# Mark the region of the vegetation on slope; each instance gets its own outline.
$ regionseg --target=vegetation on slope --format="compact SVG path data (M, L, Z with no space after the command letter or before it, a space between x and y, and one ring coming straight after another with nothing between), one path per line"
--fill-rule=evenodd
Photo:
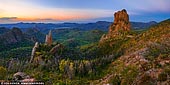
M145 85L152 84L161 84L166 83L166 85L169 81L169 74L170 68L169 70L170 62L170 43L169 45L170 39L170 20L166 20L154 26L153 26L148 30L128 40L121 45L119 49L124 53L119 58L112 62L108 69L110 72L107 73L111 76L106 76L101 79L103 81L99 81L97 80L93 82L99 84L109 83L113 83L111 84L115 85L134 84L147 84Z
M65 43L61 44L63 48L59 48L55 54L49 53L52 48L61 43L55 43L54 42L52 46L48 46L44 44L41 44L36 52L36 55L33 63L25 62L29 60L20 61L14 60L15 62L9 66L12 68L8 68L8 73L10 74L8 79L12 79L12 74L16 72L21 71L25 72L33 77L37 80L42 80L46 82L46 84L72 84L76 85L85 84L97 84L112 83L113 85L136 84L154 84L158 83L162 84L162 82L168 82L170 74L169 64L170 60L170 37L170 20L166 20L156 25L145 31L139 32L134 31L126 32L120 32L120 34L103 42L98 43L95 41L100 40L98 36L104 33L97 30L91 31L87 31L83 32L77 31L63 30L63 34L56 31L56 35L55 39L59 39L60 42L69 39L75 38L81 41L74 42L70 45ZM71 49L66 46L72 47ZM86 41L88 42L81 42ZM87 38L89 39L84 39Z

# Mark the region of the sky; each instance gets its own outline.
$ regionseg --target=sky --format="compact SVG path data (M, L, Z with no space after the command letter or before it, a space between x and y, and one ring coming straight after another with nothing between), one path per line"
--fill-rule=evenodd
M160 21L170 18L170 0L0 0L0 23L6 23L27 22L46 22L50 23L65 22L86 22L107 21L113 21L113 14L117 11L119 10L126 9L130 17L130 21L144 22L155 21L159 22Z

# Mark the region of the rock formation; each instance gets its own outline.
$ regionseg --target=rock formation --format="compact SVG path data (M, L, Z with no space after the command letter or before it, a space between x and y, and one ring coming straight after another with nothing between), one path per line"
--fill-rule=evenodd
M28 77L25 73L21 72L18 72L14 74L13 77L14 80L22 80L29 77L29 75Z
M27 82L33 82L37 81L33 78L32 78L28 75L22 72L18 72L13 75L13 79L14 81Z
M48 35L46 35L45 44L47 45L51 45L52 43L52 34L51 30L50 30Z
M110 27L109 29L109 33L116 32L120 30L125 31L129 31L131 26L130 27L129 16L127 13L125 9L124 9L120 11L119 11L114 14L114 21Z
M35 45L32 50L31 56L30 63L33 61L36 50L39 46L38 42L36 42Z
M109 28L109 30L108 34L102 36L101 40L99 41L102 41L106 39L110 38L116 35L117 33L118 35L120 31L130 31L131 26L129 20L129 15L128 15L126 10L124 9L120 11L119 11L114 14L114 21Z

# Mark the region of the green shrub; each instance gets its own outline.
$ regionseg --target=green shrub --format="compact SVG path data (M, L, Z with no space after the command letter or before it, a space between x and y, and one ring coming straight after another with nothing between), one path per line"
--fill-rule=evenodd
M7 71L6 68L5 68L1 66L0 67L0 80L1 80L5 79L7 75Z

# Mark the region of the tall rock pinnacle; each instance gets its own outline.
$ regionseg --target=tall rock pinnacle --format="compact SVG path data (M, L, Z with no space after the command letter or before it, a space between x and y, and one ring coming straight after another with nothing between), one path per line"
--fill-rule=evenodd
M36 42L35 45L32 50L31 56L30 63L33 61L36 50L39 46L38 42Z
M113 32L124 31L130 31L131 26L129 20L129 15L128 15L126 10L124 9L120 11L119 11L114 14L114 21L110 27L109 30L109 34Z
M45 44L50 45L52 44L52 34L51 30L50 30L48 35L46 35Z
M126 10L124 9L120 11L119 11L114 14L114 21L109 28L109 30L108 34L102 36L101 40L99 41L102 41L106 39L111 38L117 34L119 34L120 31L130 31L131 26L129 20L129 15L128 15Z

